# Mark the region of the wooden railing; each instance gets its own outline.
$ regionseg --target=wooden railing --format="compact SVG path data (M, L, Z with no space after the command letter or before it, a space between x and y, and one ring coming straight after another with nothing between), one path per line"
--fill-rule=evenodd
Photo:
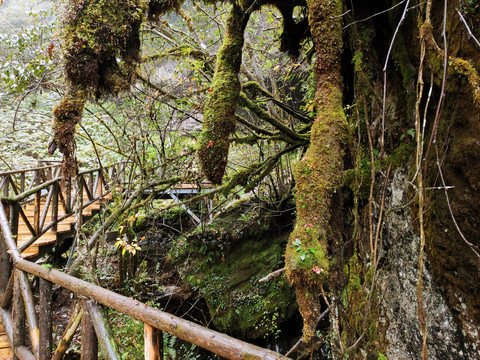
M124 182L127 165L124 161L105 167L99 167L78 172L78 186L77 192L71 182L65 180L60 176L61 164L44 161L39 162L41 166L36 168L4 172L0 173L0 199L5 205L12 235L17 239L19 218L21 217L31 235L30 239L18 247L21 253L49 230L56 231L59 222L73 215L76 208L83 209L100 200L110 192L109 186L105 181L106 176L121 186ZM24 208L25 204L34 204L33 220L25 213ZM50 211L50 221L46 221ZM78 192L83 195L77 197ZM81 218L76 220L81 222Z
M103 305L145 323L145 359L163 359L161 335L163 331L228 359L287 359L282 355L239 340L148 306L142 303L51 268L23 259L20 252L29 245L23 244L19 250L14 237L19 216L28 222L32 242L47 230L56 226L60 220L73 211L75 195L68 189L59 176L59 164L49 164L35 169L23 170L0 173L1 189L3 193L0 203L0 311L15 357L22 360L31 360L62 359L67 344L82 321L82 360L97 360L99 346L105 359L121 359L109 332L99 304ZM52 328L51 291L53 283L84 297L81 305L76 308L64 334L52 355ZM87 194L86 201L79 205L83 207L103 197L108 191L103 167L80 172L79 177L80 191ZM120 180L125 179L126 165L118 164L107 169L110 177L117 176ZM35 215L32 224L22 210L22 204L33 201L35 205ZM39 278L38 306L36 306L30 283L29 274ZM48 211L52 212L51 221L47 223L45 219ZM63 207L65 214L59 217L58 206ZM25 330L24 324L28 324L28 334ZM9 209L8 217L4 205ZM38 184L39 178L43 182Z

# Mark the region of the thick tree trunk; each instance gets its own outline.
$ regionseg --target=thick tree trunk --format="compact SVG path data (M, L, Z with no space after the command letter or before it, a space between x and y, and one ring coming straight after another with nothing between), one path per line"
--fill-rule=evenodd
M321 310L320 300L323 285L329 282L331 265L330 248L343 241L341 228L343 221L332 216L341 205L336 194L342 184L344 148L347 134L346 119L343 111L342 94L342 77L340 73L340 62L342 51L342 29L341 24L342 0L310 0L308 3L310 28L315 45L316 53L315 73L317 81L316 97L317 115L311 131L310 146L302 160L298 164L295 170L297 215L297 223L290 237L286 255L286 271L288 278L296 287L297 300L304 322L304 341L308 343L312 340Z
M203 129L198 142L198 153L201 166L207 178L215 184L221 184L227 163L230 135L235 131L235 110L240 90L239 72L242 61L242 52L244 41L244 32L249 16L239 4L233 2L227 24L222 46L218 52L215 72L210 91L211 91L204 108L204 114Z

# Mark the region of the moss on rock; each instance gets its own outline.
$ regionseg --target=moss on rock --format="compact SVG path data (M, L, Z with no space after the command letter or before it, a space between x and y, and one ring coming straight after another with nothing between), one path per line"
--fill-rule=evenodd
M230 209L227 213L218 218L203 231L197 231L179 240L169 254L174 264L179 268L183 280L187 282L203 296L208 306L213 323L219 330L240 338L255 339L263 336L276 335L280 324L293 316L296 311L295 294L283 276L260 284L259 279L282 266L282 255L287 239L287 234L279 232L278 227L268 216L264 209L259 211L246 201L241 201Z

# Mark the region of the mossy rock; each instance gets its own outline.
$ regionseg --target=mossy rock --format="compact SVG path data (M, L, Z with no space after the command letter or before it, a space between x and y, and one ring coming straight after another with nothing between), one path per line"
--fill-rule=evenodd
M278 335L280 324L289 319L296 313L295 293L283 276L264 282L258 282L259 279L276 270L283 267L283 255L289 232L280 233L279 229L265 209L258 209L249 204L242 202L224 215L218 218L203 231L197 231L180 239L170 252L170 258L177 267L183 280L203 296L209 309L213 324L219 330L240 338L249 339ZM249 207L251 211L244 211Z

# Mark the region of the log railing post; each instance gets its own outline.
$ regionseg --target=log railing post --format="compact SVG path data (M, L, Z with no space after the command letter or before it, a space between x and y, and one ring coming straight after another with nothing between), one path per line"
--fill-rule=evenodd
M70 213L72 208L71 209L72 195L72 184L71 180L65 180L65 199L66 213Z
M39 345L40 341L38 324L35 306L34 300L27 274L22 271L17 271L18 274L20 289L22 293L23 300L26 318L28 324L30 339L30 344L31 342L33 353L37 359L39 355Z
M20 175L20 193L23 193L25 190L25 183L26 177L25 172L22 172Z
M83 175L78 175L77 180L76 178L77 184L77 189L78 193L75 198L76 202L78 201L78 204L74 204L79 207L78 208L78 217L75 222L78 222L79 229L83 222L82 210L83 208L83 192L84 180L85 182Z
M0 232L0 275L1 273L0 280L0 298L3 299L7 288L10 276L10 257L7 251L8 249L5 243L2 232Z
M121 357L107 321L103 309L102 309L92 301L85 302L85 307L89 313L94 326L100 348L105 359L108 360L120 360Z
M156 360L163 359L163 333L162 331L152 327L148 324L144 324L144 342L145 360Z
M0 187L2 188L3 192L3 197L8 197L9 193L9 186L8 175L5 175L0 183L1 184Z
M39 337L41 340L39 346L39 360L47 360L51 358L52 342L52 312L51 299L52 283L39 277Z
M34 207L34 229L36 233L39 233L41 231L40 226L40 221L41 213L40 215L41 199L41 191L37 191L35 194Z
M52 186L52 213L52 217L51 218L53 222L52 231L55 232L57 231L58 211L59 194L60 188L59 184L56 181Z
M19 213L19 206L21 206L17 203L12 203L14 204L10 204L9 208L10 212L9 220L9 224L12 236L17 244L18 231Z
M12 344L14 355L13 359L16 360L18 359L15 354L17 348L22 347L25 343L25 318L26 318L24 305L21 290L19 278L20 271L16 269L15 274L14 290L13 297L12 312L13 344Z
M82 318L82 323L81 346L81 360L98 360L98 341L93 324L90 313L84 305L84 314Z
M91 195L94 197L95 197L94 186L94 176L93 172L89 174L89 178L88 187L89 190Z

